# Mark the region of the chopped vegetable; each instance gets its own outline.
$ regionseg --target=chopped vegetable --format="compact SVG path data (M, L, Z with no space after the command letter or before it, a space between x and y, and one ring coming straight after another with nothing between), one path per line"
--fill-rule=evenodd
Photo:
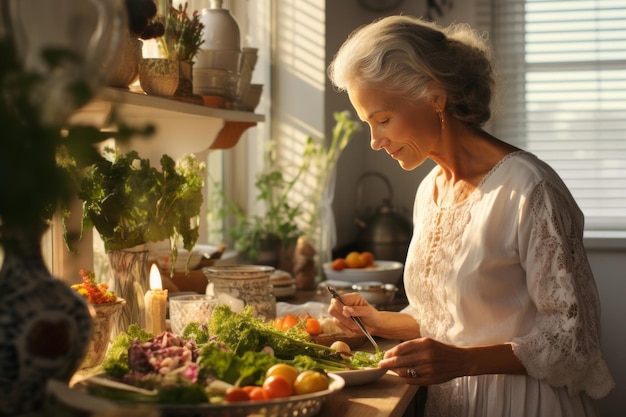
M130 371L129 358L129 350L135 338L141 342L146 342L155 336L143 330L136 324L131 324L126 333L122 332L115 338L104 359L102 365L103 370L106 374L115 378L121 379Z

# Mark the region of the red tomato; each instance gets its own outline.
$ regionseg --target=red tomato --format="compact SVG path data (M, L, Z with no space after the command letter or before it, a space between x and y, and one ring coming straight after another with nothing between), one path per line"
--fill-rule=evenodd
M284 318L277 318L273 320L273 327L277 328L282 330L283 322Z
M265 391L262 387L255 386L249 393L250 399L253 401L264 401L268 399L267 393Z
M236 387L231 387L226 391L225 400L228 402L233 402L248 401L250 400L250 396L244 388Z
M284 377L279 375L272 375L264 380L263 385L263 389L267 395L268 399L290 397L293 393L293 387L291 383Z
M299 320L296 316L289 313L287 313L284 317L282 321L282 330L286 330L285 331L298 324Z
M321 334L322 330L320 322L315 318L311 317L310 317L305 320L305 329L308 334L312 336L317 336Z

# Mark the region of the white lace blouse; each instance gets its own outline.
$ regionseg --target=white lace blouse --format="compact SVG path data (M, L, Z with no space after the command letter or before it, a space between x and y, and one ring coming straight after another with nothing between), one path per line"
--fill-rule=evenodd
M519 151L508 155L493 168L466 201L449 207L438 206L434 199L434 182L440 168L435 167L419 186L414 205L414 233L407 256L404 279L409 305L405 310L419 322L422 336L459 346L466 346L510 343L529 375L485 375L458 378L444 384L429 387L427 409L428 416L596 416L596 407L592 399L606 396L614 384L600 349L600 312L597 290L582 242L583 216L563 182L551 168L530 153Z

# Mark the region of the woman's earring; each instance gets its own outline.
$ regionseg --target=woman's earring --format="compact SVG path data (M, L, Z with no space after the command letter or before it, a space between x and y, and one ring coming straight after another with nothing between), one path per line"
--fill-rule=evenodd
M439 110L438 113L440 119L441 125L441 129L444 129L444 120L443 111L441 110Z

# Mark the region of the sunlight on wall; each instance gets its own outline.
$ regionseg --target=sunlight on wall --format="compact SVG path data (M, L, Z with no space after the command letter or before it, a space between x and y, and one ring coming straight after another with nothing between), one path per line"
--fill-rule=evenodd
M278 160L284 168L284 174L287 179L293 178L302 162L302 156L307 138L311 136L316 140L324 140L324 102L326 71L325 64L325 2L321 0L284 0L276 3L275 16L275 58L276 65L273 76L275 82L273 114L273 139L277 141L276 151ZM318 176L316 172L308 172L306 176L300 179L293 191L290 203L300 206L304 212L310 212L313 203L307 200L308 194L313 187Z

